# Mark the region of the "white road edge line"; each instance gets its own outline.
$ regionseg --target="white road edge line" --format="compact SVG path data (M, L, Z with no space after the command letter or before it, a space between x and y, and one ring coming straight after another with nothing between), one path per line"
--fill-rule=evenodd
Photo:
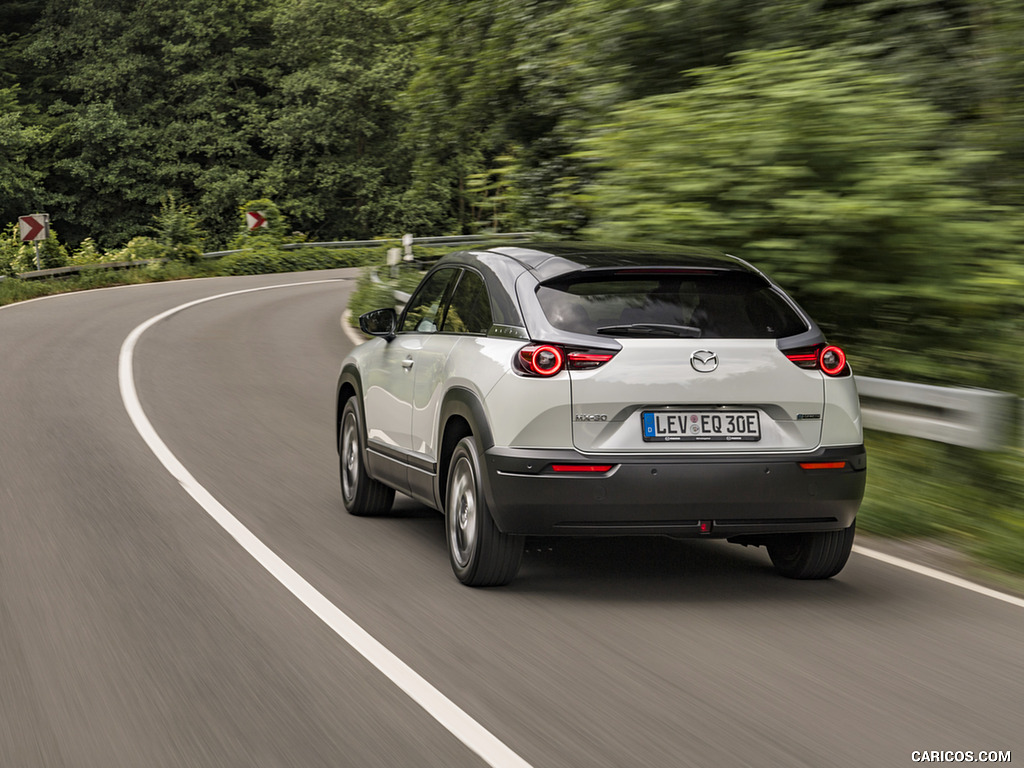
M1018 607L1024 608L1024 599L986 587L936 569L857 545L854 545L853 552L885 563L983 595L999 600Z
M123 342L119 357L118 375L123 404L135 427L154 454L188 494L254 558L340 637L401 689L439 723L488 764L497 768L532 768L529 764L358 625L303 578L242 524L200 484L166 446L149 421L138 398L133 373L134 351L141 336L152 326L177 313L204 303L245 293L333 282L329 279L267 286L225 293L188 302L156 315L135 328Z

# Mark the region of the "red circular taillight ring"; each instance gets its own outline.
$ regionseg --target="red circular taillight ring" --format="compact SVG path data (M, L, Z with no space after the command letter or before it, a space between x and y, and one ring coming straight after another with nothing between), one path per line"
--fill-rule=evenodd
M830 345L823 348L819 355L819 364L822 371L826 374L832 376L837 376L843 373L846 368L846 357L844 352L838 346Z
M552 376L558 373L563 367L565 358L563 351L558 347L550 345L542 345L534 349L530 361L530 367L533 372L540 376Z

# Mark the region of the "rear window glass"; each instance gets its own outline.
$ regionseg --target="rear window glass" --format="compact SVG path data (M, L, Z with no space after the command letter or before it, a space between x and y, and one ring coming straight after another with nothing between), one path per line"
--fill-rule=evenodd
M541 285L538 289L538 299L549 321L555 328L576 333L629 337L656 336L679 336L701 338L781 338L805 332L809 328L789 303L758 275L728 272L699 274L666 272L662 274L618 275L577 273L566 278Z

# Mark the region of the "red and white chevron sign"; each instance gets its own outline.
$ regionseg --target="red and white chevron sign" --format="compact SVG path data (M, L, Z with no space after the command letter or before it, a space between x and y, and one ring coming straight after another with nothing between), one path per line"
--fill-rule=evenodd
M23 242L43 240L47 239L49 232L49 214L33 214L19 217L19 221L20 237Z
M255 229L269 226L264 212L256 211L248 211L246 214L246 221L247 229L251 231Z

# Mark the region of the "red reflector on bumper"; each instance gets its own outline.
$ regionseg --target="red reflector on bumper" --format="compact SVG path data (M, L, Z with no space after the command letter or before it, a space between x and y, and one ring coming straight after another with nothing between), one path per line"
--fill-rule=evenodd
M807 470L826 469L842 469L846 467L846 461L838 461L836 462L812 462L800 463L800 467Z
M552 471L562 473L603 473L611 470L612 465L552 465Z

